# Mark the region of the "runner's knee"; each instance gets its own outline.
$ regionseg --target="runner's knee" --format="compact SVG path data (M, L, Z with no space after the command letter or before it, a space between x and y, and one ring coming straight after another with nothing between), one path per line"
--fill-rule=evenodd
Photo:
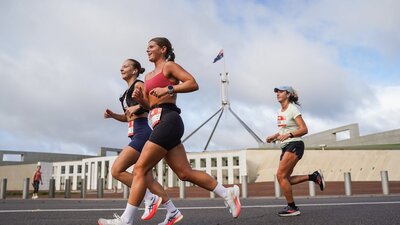
M136 177L143 179L146 177L147 173L149 170L146 166L139 164L135 164L133 171L133 176Z
M193 170L189 169L182 169L184 170L180 170L177 174L178 178L183 181L191 181L191 171Z
M114 164L111 169L111 173L114 178L118 178L121 174L123 171L121 171L120 167L119 167Z
M278 170L277 172L277 176L276 174L278 181L278 182L282 182L283 180L287 180L288 178L288 176L286 172L284 171L282 171Z

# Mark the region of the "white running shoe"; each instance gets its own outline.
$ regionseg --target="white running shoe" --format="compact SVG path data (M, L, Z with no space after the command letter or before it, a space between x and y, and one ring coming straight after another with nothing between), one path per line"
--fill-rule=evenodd
M113 215L115 219L107 219L101 218L98 220L98 224L101 225L128 225L128 223L124 222L120 216L115 213L113 214L115 215Z
M229 209L229 210L232 214L233 217L236 218L240 215L241 207L240 201L239 198L240 194L240 190L238 186L236 185L232 186L234 187L229 187L227 191L227 196L225 199L225 204Z
M144 201L145 206L144 213L141 218L143 220L149 220L154 216L158 209L162 201L162 198L154 194L150 201Z
M183 216L177 208L176 210L171 213L168 212L164 221L163 222L158 224L159 225L171 225L175 224L179 222L183 219Z

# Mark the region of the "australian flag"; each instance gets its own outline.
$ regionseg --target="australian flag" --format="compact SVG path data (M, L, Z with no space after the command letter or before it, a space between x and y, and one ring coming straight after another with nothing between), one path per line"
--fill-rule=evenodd
M218 61L222 58L223 58L224 55L223 48L218 54L214 60L213 63L214 63Z

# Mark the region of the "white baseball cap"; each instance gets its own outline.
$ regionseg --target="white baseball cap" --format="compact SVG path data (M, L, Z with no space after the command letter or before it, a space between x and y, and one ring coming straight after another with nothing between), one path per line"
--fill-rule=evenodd
M274 90L275 93L280 90L281 91L286 91L293 94L294 92L293 88L290 86L277 86L279 87L275 87Z

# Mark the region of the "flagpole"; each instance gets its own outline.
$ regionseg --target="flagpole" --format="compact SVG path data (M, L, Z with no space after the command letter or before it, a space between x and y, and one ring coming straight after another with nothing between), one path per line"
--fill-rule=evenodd
M225 58L225 52L222 54L224 54L223 59L224 64L223 62L224 65L224 74L226 74L226 65L225 60L226 56Z
M223 49L222 48L223 54L223 73L221 77L221 90L222 102L222 106L223 108L228 107L229 109L229 105L228 88L228 74L226 70L226 64L225 53Z
M219 114L218 118L208 139L205 147L204 148L203 152L206 151L209 144L214 134L219 123L223 113L224 113L225 109L228 109L240 123L252 136L260 145L264 142L244 123L246 122L242 121L230 107L229 97L228 95L229 83L228 74L226 70L226 64L225 55L223 51L223 49L221 49L221 50L217 56L214 60L213 63L215 63L221 59L221 58L225 58L223 60L223 73L220 73L221 85L221 108L202 124L184 139L183 142L187 140L189 138L202 127L207 123L214 117L219 113Z

